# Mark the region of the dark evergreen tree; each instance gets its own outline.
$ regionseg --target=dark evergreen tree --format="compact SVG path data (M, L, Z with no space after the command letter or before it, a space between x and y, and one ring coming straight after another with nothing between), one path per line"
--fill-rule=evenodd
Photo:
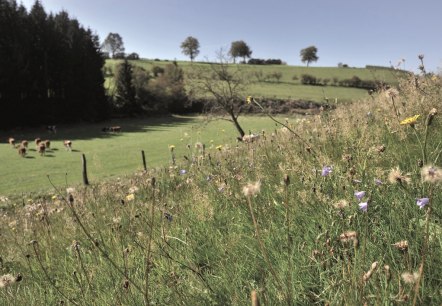
M115 104L116 110L125 114L134 115L141 110L136 100L136 91L133 82L133 67L126 58L122 63L118 65L116 74L115 78L116 82Z

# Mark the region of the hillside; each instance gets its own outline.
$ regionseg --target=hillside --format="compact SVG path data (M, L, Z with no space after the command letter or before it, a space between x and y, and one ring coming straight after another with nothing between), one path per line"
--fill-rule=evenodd
M442 124L439 106L442 83L440 77L418 76L363 101L337 106L336 110L304 118L299 122L287 122L251 142L208 149L210 142L197 142L187 148L187 158L169 166L142 171L111 181L94 183L88 186L64 186L35 198L0 199L0 301L5 305L248 305L252 302L266 305L441 305L442 253L442 179L441 154ZM166 154L176 153L174 147L169 147Z
M392 85L397 85L400 78L405 76L404 71L398 71L386 68L351 68L329 67L312 67L280 65L239 65L232 64L232 67L237 67L244 71L250 78L249 95L266 98L292 99L307 100L318 102L323 102L326 97L330 101L347 102L365 98L368 96L366 89L346 87L339 84L340 81L351 79L355 76L364 81L377 81ZM148 71L151 71L154 66L163 67L171 63L170 61L148 60L137 60L130 62L134 65L139 66ZM113 87L113 79L111 74L115 72L115 66L123 60L115 60L111 59L106 61L106 70L108 74L106 81L106 88L111 90ZM304 85L301 83L302 75L307 74L321 80L327 80L327 86ZM209 65L208 63L198 62L191 63L186 61L179 61L178 64L185 72L191 71L192 67L204 67ZM279 79L273 77L279 74Z

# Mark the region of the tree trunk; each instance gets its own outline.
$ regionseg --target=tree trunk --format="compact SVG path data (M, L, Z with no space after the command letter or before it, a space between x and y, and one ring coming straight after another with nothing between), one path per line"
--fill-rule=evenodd
M240 135L241 139L242 139L245 134L244 130L243 130L233 112L229 112L229 113L236 128Z

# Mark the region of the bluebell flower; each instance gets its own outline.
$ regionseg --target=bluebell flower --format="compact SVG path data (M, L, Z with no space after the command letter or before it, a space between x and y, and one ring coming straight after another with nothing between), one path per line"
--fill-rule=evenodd
M429 198L420 198L416 200L416 204L418 205L420 209L424 208L429 202Z
M180 175L185 175L187 172L187 170L183 169L179 171Z
M362 202L358 204L361 211L366 212L367 212L368 206L368 202Z
M365 191L357 191L359 192L355 192L354 194L356 198L357 198L360 202L365 195Z
M332 168L329 166L324 166L322 170L321 174L323 177L327 176L332 172Z

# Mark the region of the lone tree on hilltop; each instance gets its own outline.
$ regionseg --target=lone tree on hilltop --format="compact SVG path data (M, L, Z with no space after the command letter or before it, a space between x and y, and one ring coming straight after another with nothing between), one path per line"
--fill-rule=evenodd
M318 50L317 49L315 46L310 46L300 51L301 60L304 64L306 61L308 67L311 62L316 62L319 58L317 55Z
M189 36L183 41L181 45L182 53L190 57L191 62L193 62L193 61L199 53L199 46L200 48L199 42L197 39L191 36Z
M123 40L121 36L117 33L109 33L102 45L102 49L111 53L113 59L116 53L123 53L125 50Z
M243 61L245 64L247 58L245 57L250 58L252 51L248 45L243 41L242 40L240 41L236 41L232 42L231 47L229 53L233 58L234 60L234 64L236 61L236 57L243 57Z

